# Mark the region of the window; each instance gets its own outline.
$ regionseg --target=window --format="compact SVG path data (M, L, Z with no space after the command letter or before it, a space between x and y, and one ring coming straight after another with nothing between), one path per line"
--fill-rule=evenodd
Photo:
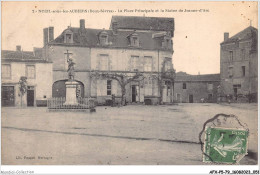
M242 66L242 76L244 77L246 73L245 70L246 67L244 66Z
M187 87L186 83L183 83L183 89L186 89Z
M241 49L241 54L242 60L245 60L245 49Z
M111 90L112 84L112 80L107 80L107 95L111 95Z
M65 42L68 43L72 43L72 34L66 34L65 37Z
M207 89L210 91L213 90L213 83L208 83L207 85Z
M131 70L134 71L138 71L139 65L139 56L131 56Z
M131 46L138 47L139 45L139 39L138 34L134 33L130 35L130 42Z
M165 36L162 43L162 47L166 49L171 49L172 47L172 41L170 37L166 36Z
M101 45L107 45L108 43L108 35L106 31L102 31L99 35L99 40Z
M145 71L152 71L152 57L150 56L145 56L144 59L145 59L144 70Z
M241 84L235 84L234 83L233 88L241 88Z
M1 74L3 79L4 78L11 78L11 65L2 65Z
M228 69L228 74L229 78L232 78L233 76L233 66L229 66Z
M233 60L233 51L229 51L229 61L232 62Z
M107 40L107 36L103 35L100 37L100 41L101 45L106 45L108 43Z
M26 75L28 79L35 79L35 66L33 65L27 65L26 68Z
M132 39L133 43L132 45L134 46L138 46L138 38L137 37L133 37Z
M73 43L73 33L70 29L70 26L64 33L64 43Z
M100 56L100 70L107 71L105 70L110 70L109 67L109 60L108 55L102 54Z
M164 64L165 68L165 71L168 71L172 69L172 67L171 58L166 58L168 57L164 58L168 61L165 61L165 66Z
M237 97L237 94L241 94L241 84L234 84L233 87L234 94L237 99L236 95Z

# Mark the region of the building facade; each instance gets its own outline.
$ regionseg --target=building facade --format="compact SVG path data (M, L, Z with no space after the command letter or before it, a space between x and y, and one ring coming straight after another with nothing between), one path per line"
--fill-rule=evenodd
M218 98L218 88L220 84L220 74L215 74L195 75L181 74L177 73L174 85L174 98L175 102L180 103L216 103Z
M52 63L35 56L33 52L20 51L22 47L18 46L16 51L2 50L1 74L2 82L1 86L2 90L2 106L37 106L46 104L46 100L51 97L52 76ZM19 89L19 81L21 77L27 77L27 89L26 93L22 96Z
M53 74L52 97L66 97L65 83L68 79L67 68L68 68L67 59L72 58L75 63L75 80L80 82L81 96L94 98L100 104L105 104L107 100L111 100L113 94L118 102L122 97L122 89L119 81L112 78L99 78L92 76L93 73L104 74L123 75L126 79L132 77L136 74L142 74L142 78L135 79L127 83L125 87L126 89L125 99L127 103L139 102L142 103L148 98L153 104L159 103L161 97L163 102L171 102L173 99L173 86L165 79L161 81L159 76L162 71L173 70L172 58L173 52L173 44L172 40L174 32L174 18L131 17L113 16L111 21L110 30L85 28L85 20L80 20L79 27L69 27L62 32L58 37L54 39L53 34L54 28L50 27L43 30L44 34L44 45L43 54L46 60L53 62ZM163 85L159 87L159 83Z
M224 41L220 44L221 50L220 58L221 88L221 92L223 96L228 95L232 96L233 100L237 100L241 96L245 96L249 97L250 101L257 101L258 85L258 51L257 49L258 31L255 27L250 26L237 34L229 38L229 33L224 33Z

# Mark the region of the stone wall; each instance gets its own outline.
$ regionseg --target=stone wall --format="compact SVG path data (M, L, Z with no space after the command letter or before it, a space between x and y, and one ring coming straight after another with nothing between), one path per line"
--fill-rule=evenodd
M211 81L205 82L201 81L199 82L175 82L174 87L174 101L176 102L185 103L189 103L189 95L193 95L193 103L200 103L203 101L200 99L205 99L204 103L205 102L212 102L216 103L217 101L217 87L219 86L220 82L209 82ZM212 94L212 100L209 100L208 98L209 94ZM212 84L214 88L210 89L209 90L209 85L207 84ZM186 83L186 89L183 89L183 83ZM181 95L180 96L180 99L178 99L177 94Z

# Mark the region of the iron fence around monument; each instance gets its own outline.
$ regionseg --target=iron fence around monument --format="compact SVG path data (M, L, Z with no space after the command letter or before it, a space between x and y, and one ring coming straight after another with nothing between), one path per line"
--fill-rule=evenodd
M78 104L72 105L67 105L65 104L66 98L64 97L52 97L54 98L49 98L47 101L47 106L50 111L53 110L51 111L68 110L81 110L90 109L94 109L96 105L94 100L90 98L77 98L77 100Z

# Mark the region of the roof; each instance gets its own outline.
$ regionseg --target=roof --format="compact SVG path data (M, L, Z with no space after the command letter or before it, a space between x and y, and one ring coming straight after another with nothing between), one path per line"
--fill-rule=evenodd
M49 62L39 57L35 57L33 52L31 51L16 51L6 50L2 50L1 59L5 62L36 62L43 63L47 63Z
M178 75L178 72L176 75L175 81L178 82L205 82L216 81L220 81L220 74L212 74L196 75Z
M112 28L112 24L113 22L117 22L117 25L118 29L122 29L139 30L145 30L164 31L174 31L174 18L170 18L154 17L149 17L131 16L112 16L110 27L111 30Z
M221 44L231 43L234 42L247 40L252 39L257 39L258 35L258 29L255 28L251 26L248 27L240 32L229 38L225 41L224 40Z
M133 33L133 31L118 31L117 34L113 34L112 30L97 29L93 29L87 28L83 30L80 29L80 28L70 27L63 31L61 35L60 35L54 40L50 42L49 41L49 45L63 45L72 46L93 47L97 47L118 48L132 48L137 49L158 50L166 50L173 51L170 49L162 48L162 39L164 38L153 38L152 35L157 32L149 32L135 31L139 38L139 43L140 41L139 47L136 47L130 46L129 40L127 37ZM107 32L108 36L108 45L100 45L99 43L99 39L98 35L103 31ZM73 34L73 43L64 43L64 35L67 31L71 31Z

